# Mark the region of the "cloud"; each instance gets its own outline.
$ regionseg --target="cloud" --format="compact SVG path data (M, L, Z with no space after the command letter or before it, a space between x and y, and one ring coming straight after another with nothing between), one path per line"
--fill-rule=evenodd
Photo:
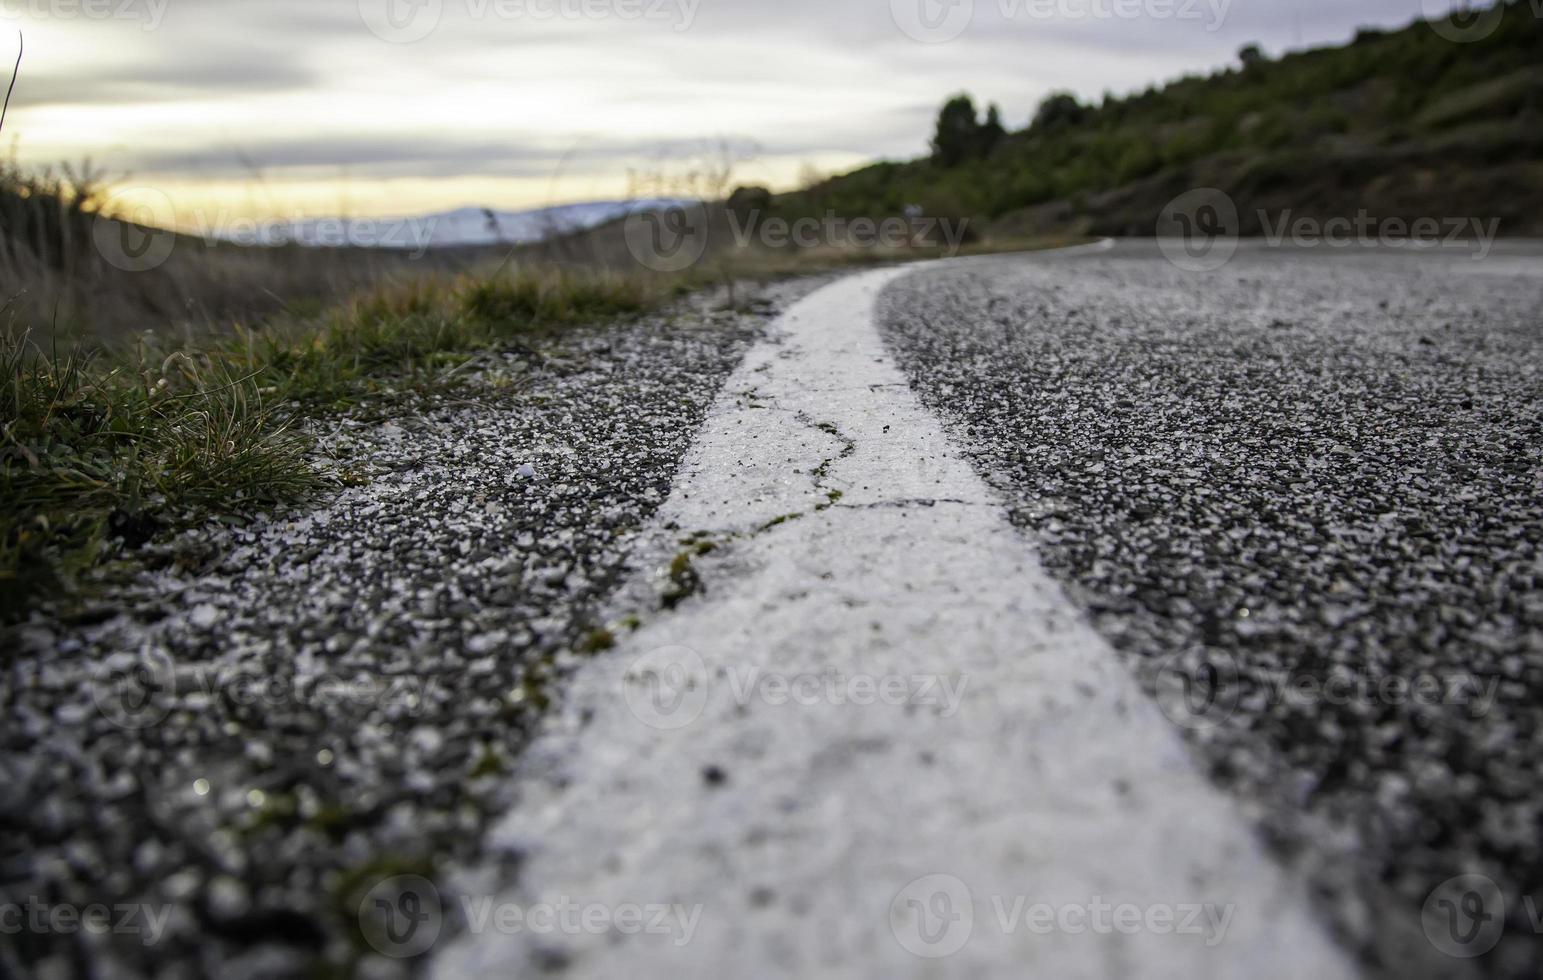
M128 161L137 175L155 175L195 173L212 178L248 177L254 167L271 174L287 171L347 171L351 176L372 177L494 175L528 177L550 176L564 161L574 174L603 170L619 160L633 159L661 148L670 156L679 150L667 141L658 145L617 143L569 146L553 143L514 143L480 140L426 141L406 135L401 137L345 138L314 137L249 144L230 143L184 151L139 154Z
M435 31L415 44L392 44L372 31L355 0L114 0L114 6L168 2L160 20L67 18L64 2L0 0L0 14L22 10L30 57L12 109L24 150L39 162L93 155L115 168L185 180L241 178L248 157L272 175L338 173L431 181L474 175L538 178L556 172L618 175L701 139L722 135L754 138L766 158L780 160L897 157L924 152L934 107L956 90L1001 104L1009 124L1023 126L1044 93L1065 87L1088 99L1230 64L1243 43L1261 42L1268 50L1348 40L1358 25L1402 26L1413 19L1421 0L1142 0L1148 13L1135 19L1099 13L1128 0L974 0L974 16L949 43L921 44L900 30L895 13L911 0L446 0ZM564 11L642 10L655 18L569 16ZM1149 13L1176 7L1195 11L1194 18Z
M40 71L27 70L18 83L15 105L18 109L64 104L109 106L173 101L235 95L250 96L289 90L300 90L326 83L321 73L298 65L238 52L225 55L208 54L167 63L122 62L66 72L45 66Z

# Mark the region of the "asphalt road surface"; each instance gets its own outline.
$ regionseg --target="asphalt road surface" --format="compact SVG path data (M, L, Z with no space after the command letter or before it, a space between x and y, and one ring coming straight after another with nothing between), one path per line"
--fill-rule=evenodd
M3 680L0 909L35 913L99 903L141 910L135 931L25 928L0 942L0 973L284 977L329 961L371 976L576 976L1535 977L1543 967L1543 564L1543 248L1503 243L1481 262L1457 250L1287 250L1245 245L1219 270L1185 272L1155 243L1107 243L1063 252L967 259L779 287L758 316L699 312L573 334L474 364L474 393L319 432L321 450L351 461L362 483L324 506L173 541L130 591L75 621L36 620L14 637Z
M1277 852L1312 883L1316 910L1353 950L1394 975L1453 975L1465 962L1493 975L1536 976L1542 964L1535 906L1543 888L1543 378L1543 251L1510 244L1480 263L1464 251L1244 249L1214 273L1181 272L1152 244L1123 243L1105 253L979 260L906 277L884 295L883 333L924 402L941 416L1059 580L1181 726L1215 783L1230 790Z

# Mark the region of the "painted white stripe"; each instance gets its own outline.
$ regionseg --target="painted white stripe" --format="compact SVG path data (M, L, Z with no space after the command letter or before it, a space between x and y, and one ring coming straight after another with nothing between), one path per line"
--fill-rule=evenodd
M1174 732L1037 564L1030 545L1009 525L992 493L960 458L894 366L871 321L874 293L904 271L891 269L848 278L805 299L782 318L728 384L660 517L672 540L707 531L721 546L697 563L707 592L658 617L577 672L565 710L525 757L525 795L496 832L497 842L527 855L513 904L587 909L596 932L585 932L574 910L570 930L489 929L458 942L435 964L441 977L511 975L556 957L573 977L849 976L854 977L1344 977L1354 973L1311 916L1303 894L1262 852L1232 803L1199 776ZM701 907L689 934L681 910L660 910L660 935L603 927L627 903ZM726 779L715 787L703 775L714 766Z

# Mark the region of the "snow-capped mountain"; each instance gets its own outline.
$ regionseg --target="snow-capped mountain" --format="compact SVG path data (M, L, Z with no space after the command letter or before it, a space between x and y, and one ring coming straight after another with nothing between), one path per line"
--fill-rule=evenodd
M287 241L308 245L335 247L347 246L421 250L435 248L524 244L591 228L639 211L659 210L684 203L673 199L654 198L625 201L586 202L525 211L501 211L472 207L409 218L307 219L267 226L262 239L267 245Z

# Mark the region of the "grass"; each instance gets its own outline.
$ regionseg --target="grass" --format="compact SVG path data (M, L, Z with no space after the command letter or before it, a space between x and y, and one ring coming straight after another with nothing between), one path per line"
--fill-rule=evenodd
M292 498L318 485L321 478L305 464L304 447L248 378L233 375L218 357L177 353L159 363L111 364L85 351L43 352L13 333L0 337L0 596L0 620L18 619L36 596L69 590L80 575L109 557L108 539L141 542L175 515L245 510Z
M308 406L340 406L377 393L382 382L435 381L460 364L471 351L527 341L564 327L657 310L675 295L674 285L655 277L632 276L580 268L566 269L524 269L514 274L483 277L429 278L383 288L352 301L321 319L298 326L236 331L236 338L221 343L223 357L280 399Z
M43 336L87 338L113 345L151 325L182 337L214 337L228 332L233 323L320 310L354 293L367 294L396 279L463 272L487 263L488 255L474 252L430 252L420 258L405 250L306 247L298 245L246 246L164 231L151 232L169 248L164 261L149 268L132 270L113 265L111 245L123 235L136 244L143 236L118 225L111 184L90 163L45 170L26 170L13 159L0 159L0 301Z
M945 256L943 249L722 249L687 274L661 275L599 261L566 265L528 261L479 276L436 267L377 267L371 256L308 254L286 264L274 250L178 249L184 262L135 276L107 269L87 245L99 216L94 177L67 173L64 181L0 167L0 273L35 266L18 294L0 298L0 317L9 317L0 348L0 624L23 620L44 596L66 599L88 593L122 559L130 569L138 546L213 517L236 520L358 478L313 468L302 422L367 402L444 389L478 351L534 344L554 331L658 309L685 293L716 287L736 306L735 282L764 281L837 268ZM184 339L173 343L145 333L134 343L112 342L66 348L30 341L26 326L61 332L31 296L90 296ZM211 327L192 339L178 318L159 310L194 308L257 319L258 327L207 317ZM363 270L325 286L280 274L281 270L346 261ZM376 283L337 305L300 314L292 301L318 295L345 296L358 281ZM970 251L1042 247L1054 241L1009 241L973 246ZM268 304L253 306L251 290L271 275Z
M454 368L476 351L534 339L551 330L655 309L675 295L675 283L594 271L548 269L446 281L434 279L387 288L309 323L247 331L195 348L159 349L143 344L127 355L87 349L44 350L13 328L0 338L0 622L18 621L44 595L72 594L102 568L163 532L215 516L239 517L320 491L335 480L308 463L307 440L295 427L298 420L365 400L407 382L428 390L452 382Z
M692 554L688 551L680 551L672 560L667 570L668 584L661 597L661 602L664 608L673 609L688 598L702 591L702 582L692 563Z

